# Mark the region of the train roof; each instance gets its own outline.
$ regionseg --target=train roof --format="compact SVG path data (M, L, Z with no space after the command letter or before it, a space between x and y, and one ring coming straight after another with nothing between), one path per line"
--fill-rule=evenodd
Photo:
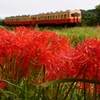
M23 17L36 16L41 15L54 14L64 13L69 12L80 12L80 10L67 10L63 11L62 10L53 12L51 11L52 12L42 13L32 15L28 14L29 15L19 15L15 16L5 17L6 20L6 18L10 18Z
M53 12L42 13L31 15L34 16L42 15L53 14L63 13L70 12L80 12L80 10L69 10L63 11L62 10Z

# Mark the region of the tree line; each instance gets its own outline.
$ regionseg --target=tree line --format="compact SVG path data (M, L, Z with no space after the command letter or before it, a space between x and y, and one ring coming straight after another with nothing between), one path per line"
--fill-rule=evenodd
M81 10L82 16L82 21L81 26L94 26L99 25L100 27L100 4L96 6L95 5L95 9L87 10Z
M95 26L99 25L100 27L100 4L96 6L95 5L95 9L88 10L84 10L80 9L82 14L82 21L80 25L81 26ZM4 26L4 19L0 19L0 25Z
M4 19L0 18L0 25L4 26Z

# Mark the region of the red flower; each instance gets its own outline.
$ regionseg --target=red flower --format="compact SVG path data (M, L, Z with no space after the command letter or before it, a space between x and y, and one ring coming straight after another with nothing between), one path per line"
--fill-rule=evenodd
M6 83L2 81L4 80L1 78L0 79L0 87L1 89L5 89L6 85Z

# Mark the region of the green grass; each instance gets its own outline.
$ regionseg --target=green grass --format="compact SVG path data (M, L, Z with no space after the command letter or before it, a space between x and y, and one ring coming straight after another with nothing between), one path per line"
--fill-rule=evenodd
M0 25L0 29L4 28L4 26Z
M59 27L54 28L56 27L46 27L44 28L37 28L40 30L48 30L56 32L57 34L64 37L68 37L68 38L71 42L72 46L75 46L79 43L77 42L82 42L84 39L89 38L96 38L96 37L100 38L100 28L96 27L70 27L72 28L63 27L65 28Z

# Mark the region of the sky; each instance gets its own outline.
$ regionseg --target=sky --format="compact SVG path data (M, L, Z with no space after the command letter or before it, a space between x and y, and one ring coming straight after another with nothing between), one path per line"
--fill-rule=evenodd
M59 11L63 10L62 11L79 9L86 10L95 9L95 6L100 4L100 0L2 0L0 3L0 18L1 18L5 19L3 18L11 16L24 15L28 15L28 14L32 15L42 13L53 12Z

